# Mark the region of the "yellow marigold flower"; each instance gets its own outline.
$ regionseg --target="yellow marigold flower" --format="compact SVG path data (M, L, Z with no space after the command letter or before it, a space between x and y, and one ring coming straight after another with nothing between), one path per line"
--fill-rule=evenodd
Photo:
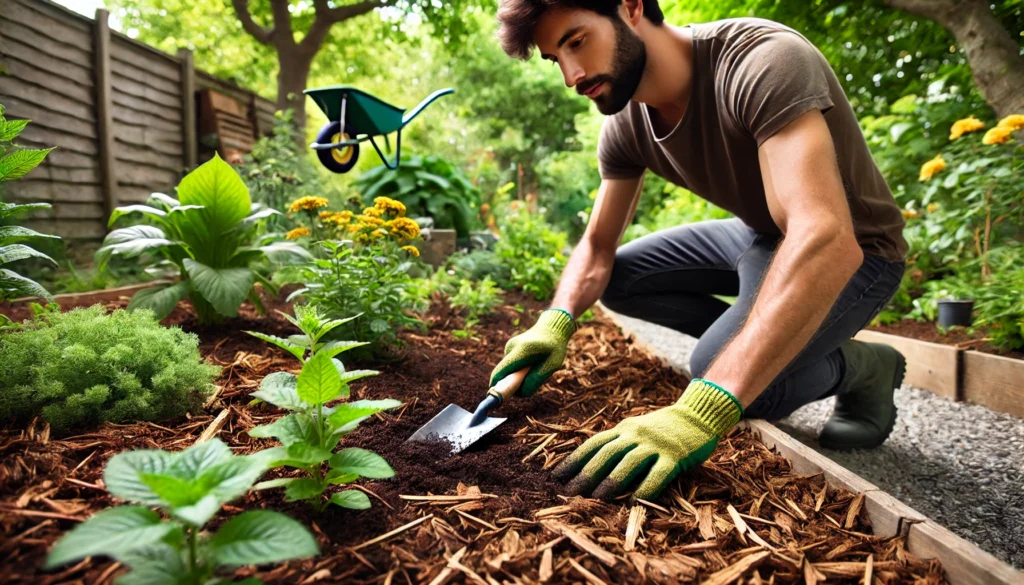
M360 231L363 226L361 225L363 224L355 223L347 226L347 230L352 233L355 233Z
M973 132L984 128L985 124L971 115L970 117L956 121L951 128L949 139L954 140L966 133Z
M387 212L397 217L402 217L406 212L406 207L402 202L386 197L376 197L374 201L375 206L382 211Z
M420 252L415 246L407 245L401 247L402 250L410 254L415 257L420 257Z
M987 131L982 140L983 144L988 145L998 144L1008 142L1013 131L1011 127L1001 127L997 126Z
M286 234L286 239L291 240L295 240L301 237L308 236L311 234L310 230L305 227L300 227L294 229L290 231Z
M937 173L945 168L947 165L940 154L922 165L920 172L919 181L925 181L929 180Z
M1014 131L1024 129L1024 114L1013 114L1005 117L998 122L998 127L1010 128Z
M406 239L414 239L420 235L420 229L417 223L413 220L409 218L397 218L393 220L392 229L392 233Z
M327 207L330 204L326 198L313 196L304 196L294 201L290 204L289 211L293 212L304 211L312 211L323 207Z
M357 217L360 222L368 226L377 227L384 225L384 220L380 218L375 216L362 215Z
M381 209L374 207L368 207L363 210L363 215L378 218L382 217L383 213Z
M371 234L375 239L379 239L384 237L388 235L388 232L380 228L374 230Z
M327 220L335 215L335 212L327 211L321 211L318 215L318 217L322 220Z
M920 215L916 212L911 210L901 210L902 216L907 219L914 218L918 217Z
M348 210L342 210L344 211L336 212L336 216L343 220L347 222L347 221L351 220L354 215L352 211Z
M926 208L929 213L933 213L935 212L940 208L939 204L935 203L930 203L932 204L928 204Z

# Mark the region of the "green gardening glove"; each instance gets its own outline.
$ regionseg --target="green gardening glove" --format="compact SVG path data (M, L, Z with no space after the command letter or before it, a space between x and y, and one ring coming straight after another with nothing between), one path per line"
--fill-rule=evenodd
M504 357L493 370L490 381L491 388L508 374L518 371L527 366L533 366L528 373L517 391L517 395L532 396L550 376L562 366L566 355L568 342L577 327L570 313L561 309L548 309L542 311L533 327L521 334L511 338L506 344Z
M736 398L718 386L701 379L694 379L676 403L641 416L625 418L615 428L593 435L555 469L555 477L563 482L575 476L567 490L575 495L588 493L596 487L592 496L601 499L612 499L624 491L637 479L646 474L634 494L635 498L653 501L678 473L700 464L710 456L721 437L740 420L743 410Z

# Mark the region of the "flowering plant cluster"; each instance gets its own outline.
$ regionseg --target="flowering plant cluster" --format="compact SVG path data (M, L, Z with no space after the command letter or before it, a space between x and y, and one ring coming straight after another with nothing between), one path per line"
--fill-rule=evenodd
M419 250L410 243L420 236L420 227L416 221L406 216L406 207L402 202L386 197L375 197L373 206L366 207L359 215L350 210L334 211L328 210L329 202L323 197L304 196L294 201L289 206L289 213L305 215L307 224L292 230L285 236L289 241L311 236L316 241L327 239L348 240L363 246L391 244L412 257L419 257Z

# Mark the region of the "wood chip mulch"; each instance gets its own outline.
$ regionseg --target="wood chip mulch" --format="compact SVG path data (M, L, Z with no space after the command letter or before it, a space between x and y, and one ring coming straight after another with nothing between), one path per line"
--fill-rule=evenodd
M921 560L907 552L905 538L872 536L862 497L827 484L822 475L795 475L786 459L765 447L748 429L733 430L703 466L678 478L658 501L630 503L626 497L612 503L562 495L548 473L582 441L623 419L674 402L688 381L628 340L602 315L574 335L566 364L537 396L503 405L508 420L478 445L455 457L445 457L433 446L403 441L451 401L471 410L486 390L486 381L518 319L531 324L541 306L523 297L512 297L526 312L504 306L478 326L476 338L457 340L449 332L462 327L462 320L437 303L428 314L429 332L402 334L407 344L400 362L354 365L379 369L383 374L353 384L353 398L399 398L406 406L367 422L341 444L373 449L388 459L399 475L393 480L358 483L371 497L373 509L359 512L337 509L318 515L300 503L285 503L279 493L259 492L225 506L218 523L246 509L271 508L289 513L312 528L322 551L315 559L237 570L236 577L256 576L268 583L484 584L583 583L594 585L621 583L793 584L842 583L939 585L946 582L938 560ZM124 568L106 559L89 559L47 574L39 568L47 550L62 533L97 511L117 503L102 488L102 467L112 454L126 449L157 448L177 450L215 435L243 454L274 443L248 437L244 431L282 415L274 408L248 406L249 396L266 374L283 369L296 371L294 359L239 332L253 326L276 335L291 333L280 320L258 320L233 327L223 338L203 337L204 356L225 368L204 413L177 421L110 426L72 437L51 438L45 423L0 434L0 568L5 584L110 583Z

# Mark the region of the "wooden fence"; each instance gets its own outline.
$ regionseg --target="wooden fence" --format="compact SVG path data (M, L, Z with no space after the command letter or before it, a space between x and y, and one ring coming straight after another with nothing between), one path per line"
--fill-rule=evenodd
M22 179L6 184L4 196L8 201L49 202L54 208L27 221L29 227L69 239L98 239L106 233L106 220L113 206L143 201L154 191L168 191L200 161L196 93L206 87L231 96L248 109L258 136L271 133L275 103L193 68L192 53L183 49L174 57L109 29L107 11L100 9L92 20L46 0L0 0L0 103L7 108L6 117L33 120L17 140L21 146L36 148L56 147L41 166Z

